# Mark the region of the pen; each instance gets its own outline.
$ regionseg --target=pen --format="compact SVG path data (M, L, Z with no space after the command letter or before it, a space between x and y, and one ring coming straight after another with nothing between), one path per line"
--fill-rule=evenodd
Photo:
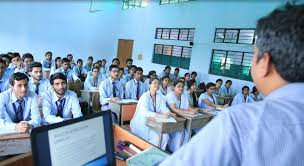
M126 153L127 155L132 156L133 156L133 154L126 150L123 146L119 145L117 145L117 148Z

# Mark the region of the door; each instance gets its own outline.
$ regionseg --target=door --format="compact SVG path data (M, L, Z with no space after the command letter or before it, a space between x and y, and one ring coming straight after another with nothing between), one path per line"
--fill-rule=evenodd
M120 61L120 67L126 67L126 63L125 63L128 58L132 58L133 45L134 41L133 40L123 39L119 39L118 44L117 57Z

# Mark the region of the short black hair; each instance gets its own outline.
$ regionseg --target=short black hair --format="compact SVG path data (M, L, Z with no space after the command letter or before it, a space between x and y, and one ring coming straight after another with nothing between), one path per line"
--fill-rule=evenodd
M2 59L0 59L0 63L2 63L6 65L6 61Z
M12 53L11 59L18 57L20 57L20 54L17 52L13 52L15 53Z
M109 70L109 71L113 71L111 70L116 68L117 69L118 69L120 68L116 65L110 65Z
M183 81L179 80L178 80L173 83L174 88L178 83L182 83L184 87L185 83Z
M14 87L15 81L26 80L27 80L28 83L29 79L27 75L26 74L19 72L17 72L15 73L10 76L9 83L12 87L13 85Z
M258 91L256 87L255 85L252 89L251 93L259 92Z
M215 86L215 84L211 82L209 82L208 84L207 82L206 89L208 89L213 86Z
M229 81L232 85L232 81L231 80L227 80L225 84L229 83Z
M113 60L112 58L112 63L115 61L121 62L120 61L118 58L114 58Z
M161 79L161 81L166 80L164 79L168 78L170 82L170 77L168 76L163 76Z
M90 56L89 55L88 60L92 60L93 62L93 58L94 57Z
M180 69L179 68L175 68L175 71L180 71Z
M247 89L249 90L249 87L247 86L243 86L242 89L243 92L246 88Z
M187 83L187 88L190 89L192 85L196 84L196 81L194 80L189 80Z
M149 71L148 75L150 79L150 76L156 74L156 71L152 70L150 71Z
M119 68L120 71L124 71L124 68Z
M137 69L137 66L136 65L132 65L131 64L130 69L134 68L136 72Z
M33 71L31 70L35 67L39 67L42 68L42 64L39 62L34 62L30 65L29 70L31 72Z
M29 53L26 53L22 55L22 61L24 61L27 57L27 59L31 59L34 60L34 59L33 55Z
M1 58L6 58L10 60L8 61L11 61L11 57L7 54L3 54L2 53Z
M54 84L54 80L56 79L60 79L65 81L66 82L67 82L67 78L66 77L63 73L54 73L56 74L52 74L50 77L50 84L53 85Z
M139 67L137 67L136 72L138 71L142 71L143 73L143 68Z
M82 59L78 59L77 62L78 64L79 62L83 63L83 60Z
M61 60L61 57L56 57L55 59L55 63L57 60Z
M71 54L67 54L66 58L67 57L69 57L69 56L73 57L73 55Z
M222 79L218 79L217 78L216 83L219 82L223 82L223 80Z
M68 62L69 63L71 61L67 58L62 58L62 63Z
M294 5L286 4L285 6L274 10L268 15L258 20L256 28L256 32L257 36L256 45L259 51L259 59L266 53L270 54L270 59L276 70L283 79L289 82L304 82L304 53L303 49L304 41L304 4L298 5Z
M52 52L49 51L45 53L45 56L49 54L52 56Z
M191 77L193 75L197 76L197 72L194 71L191 73Z
M171 67L170 66L166 66L165 69L166 71L166 69L170 69L171 71Z
M184 76L185 78L188 74L190 77L190 73L185 73Z
M106 59L102 59L101 62L105 61L104 62L106 63L107 62Z
M129 58L127 60L126 58L126 63L130 61L131 62L133 62L133 59Z

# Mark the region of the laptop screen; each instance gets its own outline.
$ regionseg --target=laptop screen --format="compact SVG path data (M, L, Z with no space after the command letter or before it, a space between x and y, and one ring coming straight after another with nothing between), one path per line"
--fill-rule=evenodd
M101 112L85 118L83 117L60 123L38 128L33 130L31 136L33 157L35 165L41 165L64 166L69 165L78 166L82 165L91 166L110 165L114 165L115 161L114 156L112 124L110 114L109 112Z

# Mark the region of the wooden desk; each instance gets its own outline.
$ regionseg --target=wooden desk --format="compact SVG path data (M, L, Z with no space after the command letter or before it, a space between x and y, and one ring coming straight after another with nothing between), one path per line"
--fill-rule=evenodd
M147 118L146 123L146 125L152 129L154 131L159 134L160 139L158 147L160 147L162 140L162 134L167 134L172 133L178 131L183 132L185 125L185 119L180 117L175 117L176 121L177 121L176 123L162 122L157 122L154 117L153 119L151 116L151 118ZM181 137L180 143L180 147L182 145L183 141L183 137Z
M128 103L114 102L110 101L109 104L109 106L112 112L113 112L117 115L118 119L118 123L119 125L123 125L123 119L121 117L122 112L132 112L134 113L136 109L137 103L133 102L132 103Z
M99 91L97 90L80 90L81 94L81 97L83 101L88 103L88 110L92 110L90 108L91 105L92 107L93 112L97 112L101 110L96 111L98 110L93 109L93 105L94 106L96 105L96 103L93 103L93 96L98 95L99 97ZM98 102L97 105L98 103L100 106L100 103L99 103L100 101L96 101Z
M0 137L0 156L12 155L24 153L29 152L31 151L30 134L28 133L12 133L8 134L1 134Z
M139 149L144 150L149 148L153 146L153 145L138 137L126 130L117 125L114 124L113 127L114 139L115 147L119 140L127 141L138 147ZM18 155L8 159L1 162L0 161L0 166L32 166L32 156L31 152L23 154L19 155ZM126 166L126 163L127 162L116 159L116 165L119 166ZM127 148L126 148L126 149L130 150Z
M178 115L180 116L185 119L186 119L186 128L188 132L188 142L191 139L192 129L196 129L201 128L207 124L212 118L212 116L204 114L200 115L202 116L192 117L182 115Z
M233 100L233 97L229 96L225 97L221 96L222 97L217 97L217 99L218 103L223 105L228 104L229 104L230 101Z

